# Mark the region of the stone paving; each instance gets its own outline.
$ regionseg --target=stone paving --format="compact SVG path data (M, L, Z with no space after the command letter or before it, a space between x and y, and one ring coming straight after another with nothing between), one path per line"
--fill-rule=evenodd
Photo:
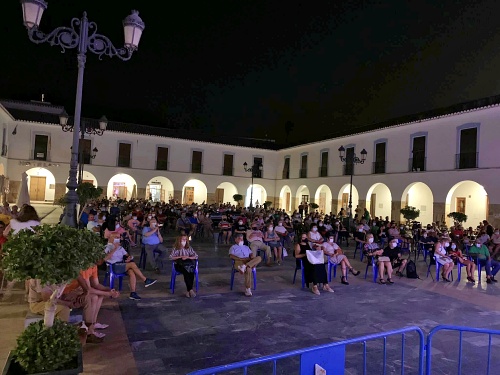
M175 295L169 292L170 262L166 262L158 283L146 290L141 284L138 288L142 301L132 301L127 298L128 286L124 283L123 295L118 302L114 300L105 301L100 316L101 322L110 324L105 342L100 345L87 345L84 350L84 374L182 374L199 369L280 352L336 341L413 325L419 326L426 334L437 324L448 324L500 329L500 309L499 286L485 283L484 274L482 284L470 285L465 282L437 283L426 277L426 266L421 259L417 263L421 281L395 277L395 285L379 285L372 282L370 269L367 280L363 278L366 265L356 260L352 262L362 273L357 277L349 275L350 286L341 285L338 277L331 284L336 293L316 296L306 289L301 290L299 271L296 284L292 285L294 258L287 257L283 265L270 268L259 266L257 270L257 289L251 298L243 296L242 275L236 275L234 290L229 290L230 268L227 245L216 246L211 242L194 241L193 245L200 256L200 291L195 299L184 298L185 287L181 276L177 277ZM15 338L22 330L26 306L22 301L23 291L19 289L13 302L0 304L0 359L2 363L15 343ZM457 374L457 334L441 333L433 344L433 374ZM462 374L485 374L487 339L480 335L464 334ZM389 339L387 344L388 352L386 369L388 374L401 373L400 350L402 341ZM346 353L346 374L362 374L361 345L349 347ZM381 343L368 344L368 374L382 374ZM414 336L409 335L406 342L405 374L416 374L417 345ZM298 358L278 363L278 374L298 374ZM47 219L58 220L58 213L42 206L39 211L49 213ZM258 367L248 374L270 374L270 368ZM499 368L498 358L492 357L491 369ZM499 339L493 337L494 353L498 352ZM140 249L136 248L132 251L138 260ZM173 242L173 237L166 237L167 245ZM352 260L352 247L346 250ZM145 271L146 276L154 276L150 271Z

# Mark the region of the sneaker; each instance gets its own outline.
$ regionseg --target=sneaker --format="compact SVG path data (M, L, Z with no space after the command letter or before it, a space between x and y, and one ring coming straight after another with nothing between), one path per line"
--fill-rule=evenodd
M237 267L240 272L241 273L243 274L246 270L246 266L247 265L243 264Z
M245 296L252 296L252 293L250 288L247 288L245 291Z
M129 298L129 299L134 300L141 300L141 297L135 292L131 292Z
M148 287L156 283L157 281L157 279L153 279L147 278L145 281L145 287Z
M109 325L107 324L95 323L94 326L95 329L105 329L109 327Z
M104 339L101 337L97 337L97 336L93 334L88 334L90 335L87 335L86 343L102 343Z

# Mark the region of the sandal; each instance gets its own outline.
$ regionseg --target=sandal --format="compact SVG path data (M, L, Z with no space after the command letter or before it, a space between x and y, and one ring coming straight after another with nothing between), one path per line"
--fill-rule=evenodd
M323 288L323 290L328 292L333 293L334 291L327 283Z
M379 282L381 284L386 284L386 281L384 279L380 279Z
M387 281L389 284L394 284L394 281L393 283L392 278L388 278Z
M346 277L342 276L341 279L341 284L345 285L349 285L349 283L347 281Z
M313 286L311 290L312 292L313 293L317 295L320 295L320 291L319 291L317 286Z
M355 268L350 268L349 270L354 276L358 276L360 273L360 271L357 271L353 269Z

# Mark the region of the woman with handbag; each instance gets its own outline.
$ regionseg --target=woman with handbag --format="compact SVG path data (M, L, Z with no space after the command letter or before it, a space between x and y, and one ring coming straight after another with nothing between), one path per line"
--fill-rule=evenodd
M318 284L323 283L323 290L332 293L335 291L328 285L327 275L324 263L324 254L323 250L312 250L309 244L307 234L303 233L300 238L300 240L295 247L295 256L298 263L301 258L304 269L305 282L308 286L311 282L313 285L311 290L315 295L320 295L320 292L318 288Z
M188 298L197 296L193 288L195 274L196 262L198 258L197 254L190 245L187 235L180 235L176 239L169 258L174 261L175 270L183 275L187 291L185 295Z

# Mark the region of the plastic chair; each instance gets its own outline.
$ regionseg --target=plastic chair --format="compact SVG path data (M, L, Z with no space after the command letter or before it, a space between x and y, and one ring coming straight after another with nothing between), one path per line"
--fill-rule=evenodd
M356 242L356 245L353 258L354 260L356 257L356 253L359 249L361 254L360 257L360 261L363 261L364 254L363 251L364 243L360 242Z
M234 280L234 274L240 271L236 268L235 267L235 262L233 258L232 263L231 277L230 286L230 290L233 290ZM252 269L253 277L253 289L256 290L256 278L257 280L256 273L256 268L254 268Z
M378 268L374 256L371 257L371 262L368 262L366 267L365 274L365 280L367 277L367 273L370 266L370 265L372 266L373 282L375 283L377 282Z
M330 256L327 256L328 268L328 281L331 282L332 280L332 268L333 270L333 278L336 278L337 264L332 264L330 261ZM346 275L346 279L347 281L347 277Z
M172 261L172 269L170 285L171 293L174 294L176 280L176 276L178 275L182 275L182 273L176 271L175 266L175 261ZM195 272L194 270L195 278L195 289L197 293L198 291L199 282L198 273L198 259L196 259L195 266Z
M114 288L114 284L115 278L118 278L119 283L119 287L118 290L121 291L122 289L123 277L127 275L127 273L114 273L113 270L112 264L106 262L107 267L105 277L103 283L104 286L106 286L108 278L109 278L109 285L112 290Z
M434 259L434 264L436 265L436 276L435 280L436 282L439 281L439 277L440 273L441 264L435 260L436 259L434 255L432 258ZM429 264L427 272L427 277L429 276L430 272L431 265L433 265L432 261L431 263L430 261ZM453 272L450 273L451 277L451 280L453 280ZM460 270L459 271L460 273Z
M429 250L427 249L423 243L417 243L417 259L419 258L420 254L421 253L422 253L424 258L424 262L427 263L427 261L426 260L429 253Z
M301 274L302 278L301 283L302 281L302 289L305 288L305 277L303 264L302 259L296 259L296 265L293 279L292 284L295 284L297 271L300 270L301 270Z
M462 267L466 267L466 265L459 262L457 262L457 278L460 283L461 279L461 269Z
M139 260L138 267L143 269L144 271L146 267L147 254L145 248L145 244L142 244L141 247L141 252ZM153 255L158 254L162 253L161 252L157 250L153 250ZM160 265L163 270L163 261L161 261Z

